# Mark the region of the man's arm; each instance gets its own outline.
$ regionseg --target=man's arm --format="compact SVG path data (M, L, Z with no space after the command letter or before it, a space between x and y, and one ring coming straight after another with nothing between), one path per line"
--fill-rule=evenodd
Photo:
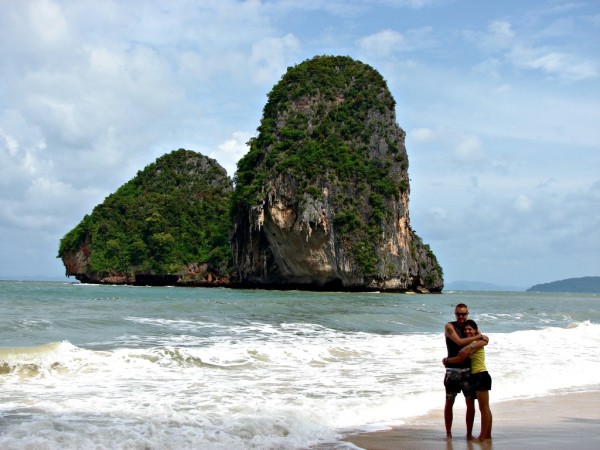
M470 355L470 352L468 351L465 352L461 351L458 356L453 357L449 357L443 358L443 362L444 366L448 364L449 363L454 364L462 362L467 359Z
M475 335L477 336L461 338L456 331L451 323L447 322L445 326L445 335L457 344L461 346L467 345L483 337L479 334Z

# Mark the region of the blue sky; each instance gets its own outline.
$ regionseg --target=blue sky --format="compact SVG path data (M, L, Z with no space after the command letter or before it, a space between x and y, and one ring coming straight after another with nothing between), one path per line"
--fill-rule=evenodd
M0 277L63 276L64 268L56 256L59 239L106 197L156 158L177 148L187 148L215 158L233 175L237 161L246 151L245 142L256 133L268 92L289 67L317 55L347 55L369 64L383 75L397 103L397 123L406 131L411 183L411 227L432 247L444 269L446 281L471 280L524 287L570 277L600 275L600 7L597 0L566 1L338 0L241 1L225 0L122 1L0 0Z

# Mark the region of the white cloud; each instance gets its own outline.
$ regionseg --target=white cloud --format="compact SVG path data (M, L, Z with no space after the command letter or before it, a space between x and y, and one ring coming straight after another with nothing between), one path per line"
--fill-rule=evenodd
M516 46L507 54L508 60L519 67L533 69L539 69L551 75L555 75L566 81L575 81L598 77L599 71L597 62L580 58L576 55L571 55L543 48L529 48L520 46Z
M1 145L3 149L5 149L9 156L13 156L17 153L18 147L18 145L16 141L12 136L5 134L0 129L0 137L3 143Z
M503 46L512 41L516 34L513 32L511 24L505 20L496 20L491 23L488 28L492 35L495 39L495 41L501 43Z
M436 132L429 128L418 128L416 129L411 131L410 134L412 138L416 141L424 142L429 141L436 138Z
M103 47L93 47L89 49L89 62L90 72L107 77L115 77L119 75L120 71L124 69L127 61L123 54Z
M516 209L517 210L521 212L529 212L532 208L531 200L525 195L521 194L516 199L514 205Z
M600 262L600 213L595 205L600 204L600 180L570 189L567 180L541 184L534 183L512 186L512 179L494 181L486 177L477 189L469 190L456 186L447 186L434 192L438 197L428 205L423 205L424 211L415 210L413 201L412 221L417 232L428 237L431 246L441 260L449 281L461 276L453 272L459 267L472 275L471 279L495 279L500 283L529 286L536 275L547 281L557 279L596 273ZM494 278L493 270L507 270L512 276ZM442 208L445 214L441 219L437 213ZM564 271L566 265L570 267L567 276Z
M253 69L253 80L260 84L279 79L285 70L286 61L290 60L290 57L294 58L299 54L300 44L297 38L293 35L289 33L282 37L270 37L262 39L252 45L250 57L250 62Z
M61 41L66 37L68 29L67 23L63 15L61 7L55 3L48 0L37 0L28 4L27 12L30 26L29 31L41 39L44 44L54 44Z
M498 51L502 51L512 46L516 40L516 37L511 24L505 20L495 20L490 23L485 31L481 31L465 30L463 33L466 39L485 51L493 53Z
M557 28L563 29L566 22L571 29L571 20L560 20L563 25L559 27L556 21L543 31L535 35L527 35L525 30L514 31L513 24L506 20L495 20L490 23L486 32L473 31L469 30L464 32L466 39L472 42L491 55L502 54L505 61L514 66L522 69L539 70L568 82L583 80L598 77L600 71L597 58L591 58L579 54L571 47L565 47L536 44L537 41L545 37L554 37L558 33ZM498 58L487 59L493 61L495 70L489 72L498 77ZM478 68L486 67L479 64ZM488 61L487 68L491 68ZM554 32L549 31L554 28Z
M488 58L482 62L475 65L474 67L474 71L488 77L492 77L494 79L501 79L500 71L502 67L502 63L496 58Z
M31 4L29 11L34 31L47 42L55 43L66 37L68 29L67 22L63 14L62 9L59 5L49 0L37 0Z
M385 57L401 49L405 42L404 36L400 33L388 29L363 38L358 41L359 48L363 52L374 56L375 57Z
M598 28L600 28L600 13L587 17L586 16L585 20L590 22L594 26Z
M248 149L247 143L252 136L248 133L240 131L233 133L233 135L223 143L219 144L216 151L208 154L208 156L218 160L221 165L226 169L229 176L232 177L237 169L237 163L241 157L247 153Z
M456 146L456 154L459 160L464 162L481 161L484 157L481 141L478 136L470 135L464 135L466 136L461 136L459 141Z
M410 131L407 135L409 150L418 146L422 151L427 150L430 155L443 155L443 160L442 164L455 166L476 168L480 170L492 168L495 161L487 158L483 143L480 136L455 129L441 128L436 129L424 128L418 128Z
M0 117L0 184L9 192L15 189L19 192L23 189L22 181L43 171L48 167L40 157L46 149L46 145L37 128L26 123L20 112L13 110L7 110Z
M432 47L436 45L437 38L435 38L432 27L429 26L416 29L409 29L402 33L391 29L386 29L371 35L361 38L356 41L359 53L369 60L383 60L395 54L412 52Z

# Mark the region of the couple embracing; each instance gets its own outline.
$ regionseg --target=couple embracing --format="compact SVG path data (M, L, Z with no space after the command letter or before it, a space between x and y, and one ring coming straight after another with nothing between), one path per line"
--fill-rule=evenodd
M467 439L472 439L472 432L475 413L474 400L478 401L481 417L481 430L478 440L483 441L491 439L492 421L492 416L489 404L489 390L491 390L491 378L485 366L485 358L484 347L488 342L488 338L480 333L475 322L468 319L468 307L462 303L455 306L456 320L445 324L445 335L448 357L443 359L443 363L446 367L444 382L446 393L446 401L444 411L444 415L447 438L452 438L451 430L453 418L453 406L457 394L462 391L465 397L467 410L466 415Z

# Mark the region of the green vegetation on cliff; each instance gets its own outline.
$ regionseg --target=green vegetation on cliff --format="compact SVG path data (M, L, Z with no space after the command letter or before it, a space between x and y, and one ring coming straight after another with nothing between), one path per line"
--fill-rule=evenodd
M317 57L290 68L268 95L257 137L250 140L250 151L239 161L236 176L237 186L235 199L253 202L252 197L258 194L266 178L278 173L291 173L305 182L333 174L341 184L359 180L368 180L380 194L389 195L408 188L407 179L395 179L389 174L390 162L371 158L368 154L368 148L373 135L382 130L377 130L378 121L373 116L377 113L383 115L394 109L395 103L382 76L369 66L355 61L348 57ZM406 156L395 146L391 137L383 136L398 159L407 165Z
M229 269L231 254L228 237L230 224L229 207L232 185L224 169L213 160L195 152L180 149L162 157L139 172L137 176L110 195L61 240L58 255L62 259L85 248L89 256L84 272L101 276L138 273L155 274L173 274L185 272L190 265L208 264L208 269L217 273L224 273Z

